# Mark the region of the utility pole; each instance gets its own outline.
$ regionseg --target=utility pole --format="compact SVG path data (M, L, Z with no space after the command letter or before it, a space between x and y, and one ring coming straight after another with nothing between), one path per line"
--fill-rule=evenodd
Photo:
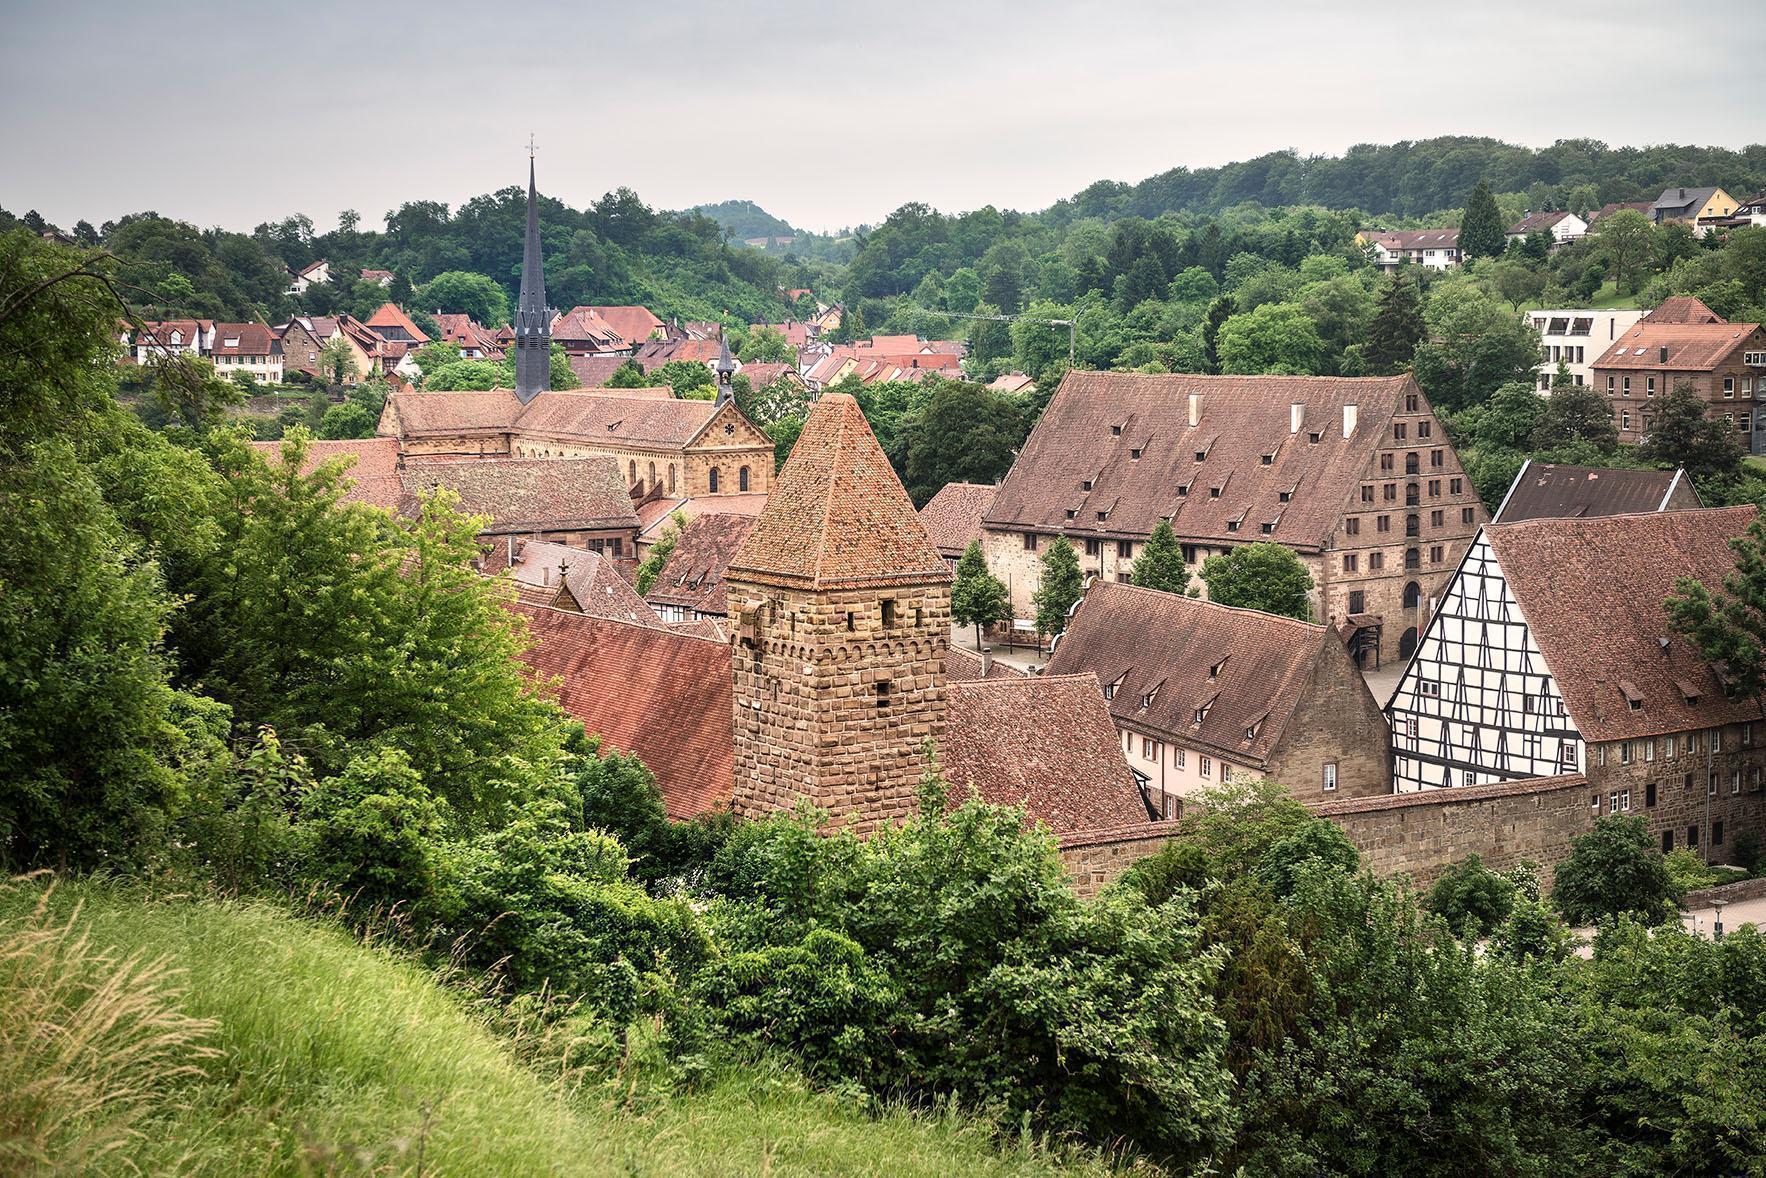
M1040 323L1051 326L1066 326L1069 330L1069 367L1074 366L1076 353L1076 321L1072 319L1045 319L1033 316L1010 314L980 314L916 307L915 309L930 314L975 320L1010 322L1024 321Z

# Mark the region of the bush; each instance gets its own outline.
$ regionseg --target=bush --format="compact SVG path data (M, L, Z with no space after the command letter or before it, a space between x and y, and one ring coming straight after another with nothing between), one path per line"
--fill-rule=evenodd
M1451 867L1440 876L1430 890L1425 903L1427 908L1444 919L1455 934L1463 939L1477 939L1489 934L1508 919L1515 906L1517 888L1511 880L1485 867L1478 855L1472 854Z
M1557 869L1551 900L1571 924L1586 924L1607 916L1633 914L1653 923L1669 919L1675 912L1679 893L1661 854L1653 846L1645 818L1614 815L1599 819L1592 830L1573 841L1570 855Z

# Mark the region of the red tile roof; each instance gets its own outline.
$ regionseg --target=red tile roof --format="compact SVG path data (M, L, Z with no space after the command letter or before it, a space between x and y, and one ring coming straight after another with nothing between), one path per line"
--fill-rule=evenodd
M659 627L633 625L570 612L513 603L508 607L527 618L534 643L523 660L538 675L558 678L557 699L566 712L613 749L637 755L654 774L671 818L684 819L729 806L733 788L733 691L729 644Z
M1165 517L1181 539L1213 543L1269 539L1302 551L1318 551L1328 542L1405 395L1415 393L1424 409L1427 403L1410 377L1204 376L1072 371L1064 378L1003 482L984 520L990 528L1144 537ZM1342 436L1346 408L1356 407L1356 427L1350 437ZM1290 433L1292 404L1303 405L1300 430ZM1197 395L1198 425L1188 425L1190 394Z
M1644 316L1642 322L1665 324L1720 324L1726 321L1695 296L1673 296L1668 298Z
M1150 817L1092 674L1005 677L951 682L948 686L948 714L940 761L953 805L965 800L971 788L989 804L1024 806L1028 820L1043 822L1055 835L1144 821Z
M639 345L632 356L646 373L652 372L666 363L677 361L689 361L710 364L718 359L723 345L720 339L685 339L652 340Z
M996 485L954 482L945 485L919 510L919 517L934 545L943 556L959 559L970 543L981 539L981 520L992 504L998 489Z
M753 362L742 365L740 373L747 377L753 390L757 391L765 388L787 375L797 377L796 366L790 363L774 362ZM796 382L801 385L802 381L799 377Z
M1056 645L1046 668L1050 674L1093 672L1104 686L1115 685L1108 709L1121 726L1212 746L1234 761L1265 761L1283 732L1325 643L1339 641L1323 626L1114 582L1093 580Z
M656 331L665 327L664 322L648 309L642 306L630 305L614 306L593 306L587 308L613 327L623 339L635 345L649 340Z
M417 344L429 342L430 337L419 328L402 309L389 301L382 304L366 321L365 325L371 329L395 328L404 330Z
M713 401L677 400L669 389L620 389L543 391L524 407L508 390L394 393L389 401L399 437L523 434L558 438L567 441L592 441L601 445L627 443L652 446L680 446L694 439L718 411Z
M721 494L683 498L661 496L646 500L637 506L641 529L640 538L647 541L659 535L673 516L678 513L688 522L706 513L731 514L757 518L766 505L767 495L763 493L745 493Z
M310 473L325 461L341 460L348 464L345 475L352 483L344 497L345 501L362 503L392 511L398 510L403 493L399 475L399 448L397 440L392 438L374 438L358 440L312 440L308 444L302 473ZM253 447L275 466L280 466L283 442L278 441L252 442Z
M950 577L856 401L846 394L826 394L812 406L804 427L776 481L759 521L731 565L732 579L824 589L946 582Z
M552 542L529 540L515 542L514 563L508 563L508 547L496 544L483 563L484 572L494 574L506 568L513 582L523 593L523 599L617 621L658 626L662 621L637 593L613 560L591 550Z
M1507 231L1511 235L1521 235L1540 230L1549 230L1570 214L1564 211L1531 213L1518 222Z
M1635 325L1610 346L1591 367L1597 373L1603 369L1644 369L1673 372L1707 372L1726 362L1732 354L1744 349L1760 347L1760 326L1752 323L1664 323L1646 318Z
M1423 229L1418 230L1384 231L1368 231L1368 238L1391 251L1433 249L1457 249L1459 232L1455 229Z
M468 348L476 348L489 353L500 353L502 349L494 334L463 313L438 313L432 316L444 340Z
M1727 701L1714 671L1686 639L1671 630L1662 604L1679 576L1695 576L1720 595L1722 579L1735 565L1728 541L1743 534L1758 510L1750 506L1576 519L1543 519L1487 527L1485 534L1580 734L1588 741L1609 741L1763 719L1758 700ZM1623 680L1642 695L1642 706L1634 711L1621 692ZM1697 703L1687 702L1681 684L1696 690Z
M630 529L635 535L637 519L618 460L606 455L567 459L529 459L491 458L452 462L433 462L408 465L401 474L404 495L400 510L414 514L419 496L440 485L460 495L459 510L490 517L485 532L493 534L557 531Z
M267 356L280 351L280 347L275 334L269 326L261 323L215 323L212 354L218 356Z
M584 347L598 351L614 351L628 349L632 344L614 325L596 313L594 308L579 306L556 316L551 325L551 338L568 348Z
M1611 215L1616 212L1624 210L1636 211L1648 216L1652 207L1652 201L1635 201L1633 202L1609 202L1599 209L1589 213L1587 220L1591 225L1601 218Z
M1000 661L992 661L984 673L981 655L964 647L952 645L948 648L947 677L950 682L1008 678L1021 678L1027 674L1023 670Z
M673 606L701 613L723 615L727 612L725 578L730 562L758 521L753 515L715 513L709 511L690 520L681 531L656 580L645 598L652 606Z
M573 355L569 357L570 367L583 388L599 388L605 386L615 372L629 361L630 357L622 356L589 356Z

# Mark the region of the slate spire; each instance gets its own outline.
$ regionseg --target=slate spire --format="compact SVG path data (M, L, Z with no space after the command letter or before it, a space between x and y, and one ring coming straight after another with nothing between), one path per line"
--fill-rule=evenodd
M538 393L549 389L551 310L547 307L538 226L537 200L533 159L530 148L530 178L528 191L522 277L514 325L516 382L515 395L522 404L528 404Z
M720 335L720 354L715 366L716 380L717 384L715 402L720 406L733 400L732 378L736 367L729 348L727 338Z

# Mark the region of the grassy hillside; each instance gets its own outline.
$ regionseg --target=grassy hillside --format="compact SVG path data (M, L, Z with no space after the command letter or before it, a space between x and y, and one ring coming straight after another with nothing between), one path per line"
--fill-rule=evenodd
M600 1095L568 1095L517 1062L507 1043L474 1018L467 1005L422 970L361 946L341 931L292 918L265 904L142 898L95 885L43 886L40 881L0 886L0 1175L52 1167L80 1172L500 1174L989 1174L1069 1172L1039 1149L1000 1154L980 1126L957 1117L869 1116L856 1106L812 1093L784 1075L738 1074L699 1094L629 1107Z

